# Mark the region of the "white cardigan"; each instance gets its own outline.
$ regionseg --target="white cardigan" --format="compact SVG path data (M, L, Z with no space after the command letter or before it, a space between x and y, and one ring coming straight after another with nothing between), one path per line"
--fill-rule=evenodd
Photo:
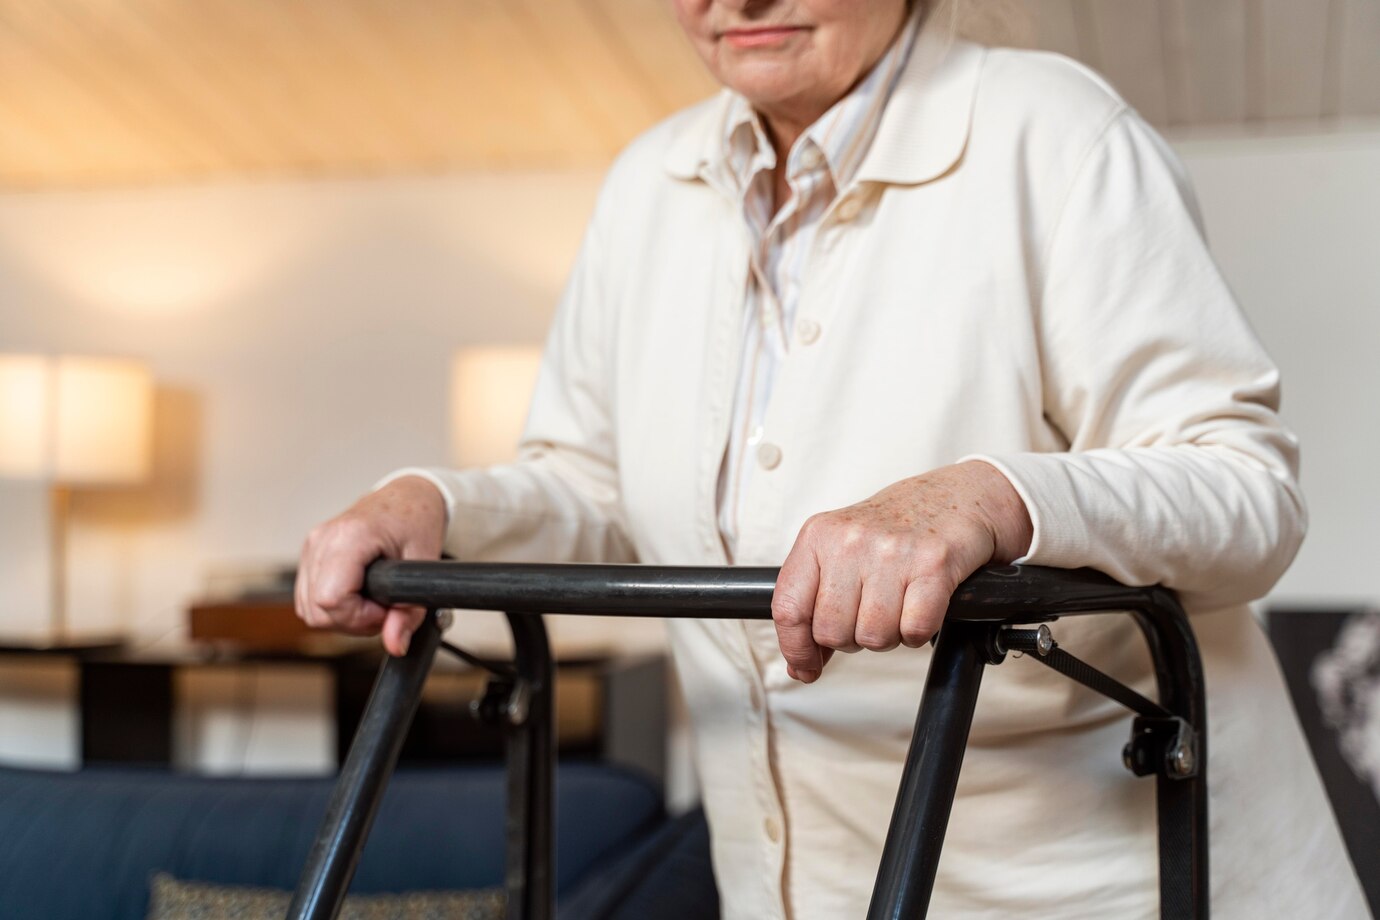
M1296 442L1276 417L1280 381L1208 254L1186 177L1165 144L1099 78L1060 56L951 43L924 31L855 182L841 192L819 230L798 312L823 332L784 359L764 428L782 456L744 495L737 562L779 565L808 515L854 502L897 480L976 454L998 465L1024 497L1036 528L1028 563L1097 568L1129 584L1166 583L1192 609L1207 665L1211 763L1211 871L1215 918L1364 918L1358 886L1266 640L1243 604L1266 593L1294 556L1306 522L1295 478ZM446 549L460 558L724 564L714 505L739 359L749 239L734 203L702 180L717 155L725 95L668 119L633 143L610 171L552 330L518 463L482 471L425 471L444 490L451 513ZM673 655L690 709L725 918L836 920L864 915L928 661L929 649L838 656L814 686L788 679L771 623L698 621L673 624ZM1047 669L1011 659L986 675L933 901L932 917L1158 917L1152 780L1133 778L1119 763L1130 717ZM1063 646L1152 693L1142 639L1126 617L1056 624Z

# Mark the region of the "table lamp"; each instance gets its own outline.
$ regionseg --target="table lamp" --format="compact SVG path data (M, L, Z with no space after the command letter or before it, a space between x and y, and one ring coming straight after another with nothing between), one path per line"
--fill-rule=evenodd
M51 581L50 623L55 644L67 641L67 532L72 488L133 484L148 477L151 460L152 377L147 369L135 361L103 357L0 354L0 476L37 479L48 482L50 495Z
M541 348L534 345L463 347L454 356L451 375L452 459L462 468L487 466L513 460L535 384L541 356Z

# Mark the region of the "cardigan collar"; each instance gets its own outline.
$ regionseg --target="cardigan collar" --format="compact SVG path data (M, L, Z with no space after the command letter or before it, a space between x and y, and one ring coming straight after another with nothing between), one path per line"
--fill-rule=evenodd
M942 176L958 161L966 147L985 50L979 46L951 38L933 24L924 25L883 114L875 137L857 172L856 180L898 184L918 184ZM707 179L723 165L723 128L734 96L727 88L696 110L680 126L671 140L664 158L664 166L673 177L686 180Z

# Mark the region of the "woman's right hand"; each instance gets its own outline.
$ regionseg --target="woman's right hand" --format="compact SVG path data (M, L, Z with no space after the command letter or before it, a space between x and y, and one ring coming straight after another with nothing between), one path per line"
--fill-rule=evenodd
M412 635L426 614L422 608L409 606L384 607L361 596L366 567L376 559L435 560L440 558L447 520L446 504L440 491L424 478L406 475L365 496L340 515L316 527L307 537L301 555L295 587L295 605L298 616L309 626L359 635L382 634L383 645L391 655L405 655Z

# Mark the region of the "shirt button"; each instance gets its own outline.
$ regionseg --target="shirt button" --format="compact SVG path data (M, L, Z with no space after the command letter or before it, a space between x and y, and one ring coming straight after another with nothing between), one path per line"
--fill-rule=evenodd
M764 822L764 830L767 837L774 844L779 842L781 838L781 829L780 825L774 817L767 817Z
M858 217L862 208L862 204L857 197L851 197L840 203L837 212L838 219L845 222L851 221Z
M818 340L821 334L821 328L819 323L813 319L803 318L797 322L797 336L800 343L806 345L812 344Z
M757 449L757 461L762 468L766 470L771 470L776 468L780 463L782 459L782 452L780 448L774 444L767 442L759 445Z
M822 155L818 148L814 146L807 146L802 149L799 159L800 165L806 169L812 170L818 168L822 162Z

